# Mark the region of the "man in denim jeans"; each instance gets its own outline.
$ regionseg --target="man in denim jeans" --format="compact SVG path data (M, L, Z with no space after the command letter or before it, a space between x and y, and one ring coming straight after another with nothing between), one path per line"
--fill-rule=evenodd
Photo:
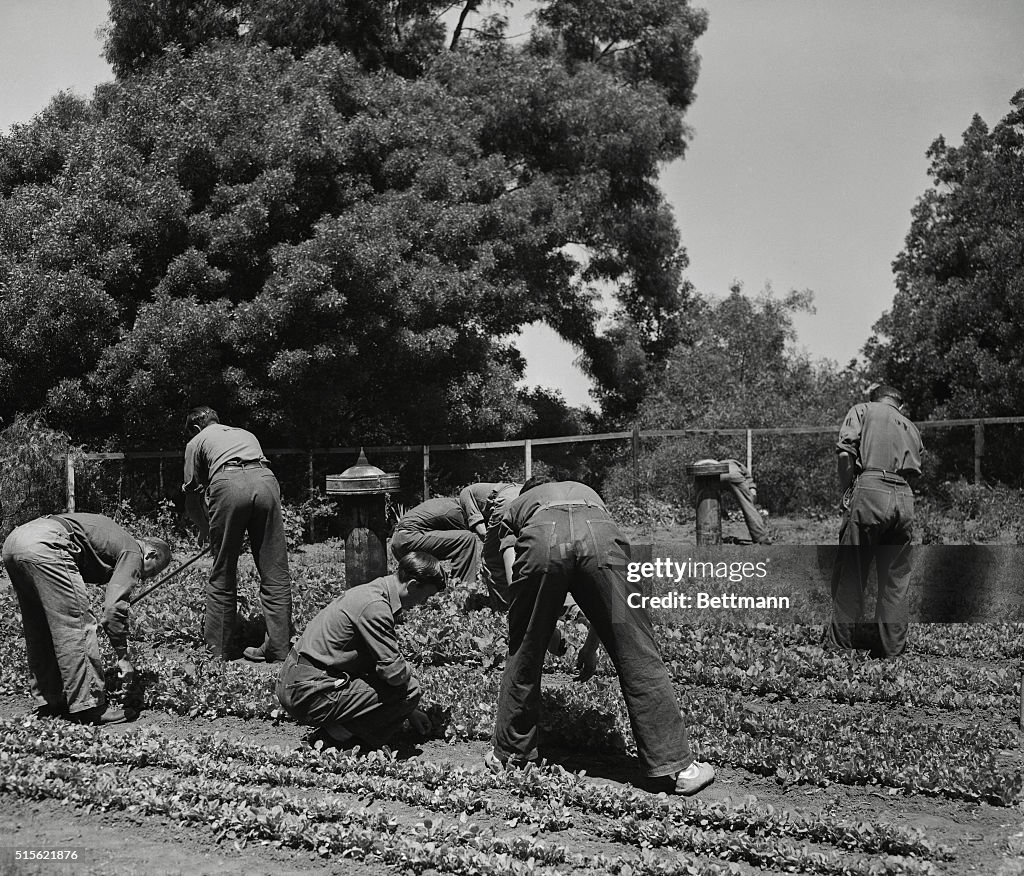
M279 485L254 435L246 430L221 425L216 411L203 405L192 410L186 419L187 432L193 436L185 448L184 483L187 510L200 528L202 537L209 536L213 561L207 591L204 637L215 656L230 660L236 623L237 565L246 533L260 578L260 599L268 631L263 645L244 649L243 657L254 662L282 661L290 649L291 623L291 588Z
M89 513L69 513L42 517L19 526L3 542L2 560L19 601L33 695L37 698L40 714L58 715L79 723L105 724L125 720L123 711L106 709L105 679L88 585L104 586L103 608L99 622L118 657L118 672L126 682L134 678L134 668L127 658L129 605L133 588L142 580L156 575L168 565L171 555L167 542L157 538L137 539L108 517Z
M501 549L512 591L509 612L509 652L501 684L492 750L486 760L493 769L536 761L541 677L545 651L569 592L590 624L590 632L577 661L580 681L594 675L598 640L603 643L617 671L640 760L648 777L670 779L669 790L688 796L712 783L715 772L710 765L693 761L688 736L669 674L661 659L646 610L629 606L628 598L637 588L626 580L629 546L596 492L581 483L539 477L528 480L500 521Z
M837 445L839 478L845 512L839 535L839 547L832 579L833 619L825 630L823 644L827 650L869 649L873 657L891 657L904 653L908 629L908 592L911 570L911 549L914 515L914 498L906 477L920 474L923 446L918 428L902 412L902 395L892 386L880 385L873 389L869 401L852 407L841 426ZM872 560L877 568L878 590L874 623L863 623L865 590Z

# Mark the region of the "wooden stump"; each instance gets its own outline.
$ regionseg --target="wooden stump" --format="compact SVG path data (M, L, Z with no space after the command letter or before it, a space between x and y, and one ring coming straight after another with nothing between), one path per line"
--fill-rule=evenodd
M382 494L359 496L346 496L342 501L342 533L345 543L346 588L359 585L387 574L385 499Z
M729 473L728 463L706 460L687 466L686 471L693 478L695 487L696 535L696 545L720 545L722 541L721 510L721 484L720 475Z

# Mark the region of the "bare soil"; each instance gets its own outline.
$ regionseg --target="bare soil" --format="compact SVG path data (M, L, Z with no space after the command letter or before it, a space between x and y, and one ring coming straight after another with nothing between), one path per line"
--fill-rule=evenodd
M124 874L213 874L217 876L272 874L363 874L371 876L395 872L382 864L338 859L326 861L310 853L230 841L215 842L211 831L184 827L166 819L140 817L129 812L85 813L52 801L29 801L9 794L0 796L0 876L49 873ZM779 810L827 812L845 819L911 825L956 849L956 861L936 864L936 872L951 874L1022 874L1024 849L1024 809L1020 806L1005 808L920 795L907 795L893 788L832 785L825 787L791 786L729 766L720 766L715 783L702 794L702 800L740 800L750 796ZM171 736L185 738L200 732L216 732L262 746L287 748L305 745L307 730L289 722L191 719L160 712L145 712L133 723L105 728L104 734L130 734L152 725ZM586 770L590 782L623 785L639 781L635 763L628 758L549 748L546 757L572 771ZM834 542L839 519L789 518L771 521L773 536L781 543L820 544ZM573 851L627 856L637 850L595 837L583 816L572 828L554 833L532 831L533 835ZM452 744L431 740L402 754L454 766L480 764L488 746L482 742ZM15 862L13 853L17 850L76 849L78 860L61 862ZM371 806L386 808L409 832L430 813L400 804L375 802ZM0 697L0 716L27 713L32 705L27 695ZM651 532L654 542L694 541L693 525ZM997 753L1000 761L1020 769L1024 762L1020 748ZM518 829L473 815L473 820L512 836ZM726 521L725 537L745 537L742 521ZM810 721L819 710L841 708L832 703L804 703ZM356 810L366 805L365 799L341 795L344 804ZM571 683L567 677L545 676L546 686ZM273 666L250 666L254 676L275 672ZM1014 722L1013 715L983 717L1005 725ZM699 745L701 727L690 728ZM696 688L693 697L714 695ZM935 720L949 721L951 716L934 715ZM741 872L763 872L744 865Z

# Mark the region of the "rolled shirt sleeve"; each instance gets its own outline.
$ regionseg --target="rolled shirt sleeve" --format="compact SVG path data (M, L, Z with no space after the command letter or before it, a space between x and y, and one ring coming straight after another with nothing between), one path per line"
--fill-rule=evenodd
M355 627L375 661L375 670L378 677L387 684L397 687L407 685L413 676L411 668L399 650L395 628L394 616L388 604L384 600L369 603L354 621Z
M196 435L186 446L184 456L184 481L182 489L185 493L202 491L205 487L208 477L206 473L199 471L200 465L199 452L200 436Z
M850 409L840 429L839 436L836 446L839 453L847 453L855 458L859 458L859 454L865 411L865 407L862 403Z
M478 483L469 485L460 492L458 500L464 514L467 528L473 530L478 524L486 523L486 513L488 503L498 490L505 485L501 483Z
M117 558L112 575L105 588L103 619L102 625L112 646L118 654L122 655L127 647L128 633L128 610L133 589L142 580L141 576L143 557L140 550L125 550Z

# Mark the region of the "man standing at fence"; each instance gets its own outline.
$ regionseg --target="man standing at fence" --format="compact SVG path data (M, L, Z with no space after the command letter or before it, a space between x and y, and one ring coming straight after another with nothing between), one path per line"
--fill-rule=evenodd
M277 697L286 711L298 722L316 727L324 742L341 746L358 743L374 746L386 743L408 717L416 732L425 733L431 728L428 717L417 708L421 696L420 685L400 651L395 628L405 610L423 603L447 586L447 580L439 561L428 554L413 551L400 558L397 573L349 588L311 620L285 661L277 683Z
M617 671L639 756L648 777L670 780L669 790L686 795L696 793L715 779L712 766L694 761L671 679L659 653L650 619L643 608L630 606L630 596L640 593L625 574L631 549L595 491L581 483L538 477L529 479L503 516L500 526L502 553L511 587L509 615L509 652L501 683L492 750L487 759L492 769L536 761L541 678L545 651L569 593L592 626L577 662L581 681L595 672L598 640L603 643Z
M106 709L105 677L96 632L97 625L86 584L106 585L100 622L118 658L118 670L123 680L132 681L135 670L127 659L127 623L131 590L141 580L156 575L168 565L171 555L168 544L160 538L136 539L112 520L100 514L70 513L37 518L14 529L3 543L2 559L20 605L33 696L40 702L39 712L63 716L80 723L104 724L124 720L124 712Z
M231 659L236 622L237 566L244 537L247 533L260 580L260 599L266 623L266 639L260 647L246 647L242 656L257 663L283 660L290 650L291 620L291 588L279 485L254 434L242 429L222 425L215 410L202 405L189 412L185 425L190 438L185 450L184 483L187 510L199 526L203 538L209 537L213 561L207 588L204 637L216 657Z
M391 550L397 560L413 551L422 551L440 560L450 560L453 576L469 584L475 581L478 573L480 550L480 540L475 532L470 530L465 514L459 500L447 496L428 500L410 509L397 523L391 541Z
M911 570L911 546L914 516L914 497L906 478L920 474L923 445L918 428L902 412L902 395L892 386L880 385L872 390L869 402L857 404L848 412L840 430L837 446L839 483L843 494L844 516L839 535L839 547L832 579L833 617L824 634L824 646L830 650L870 649L872 656L889 657L901 655L906 647L908 627L908 592ZM872 560L876 566L878 583L875 623L863 624L865 589Z

